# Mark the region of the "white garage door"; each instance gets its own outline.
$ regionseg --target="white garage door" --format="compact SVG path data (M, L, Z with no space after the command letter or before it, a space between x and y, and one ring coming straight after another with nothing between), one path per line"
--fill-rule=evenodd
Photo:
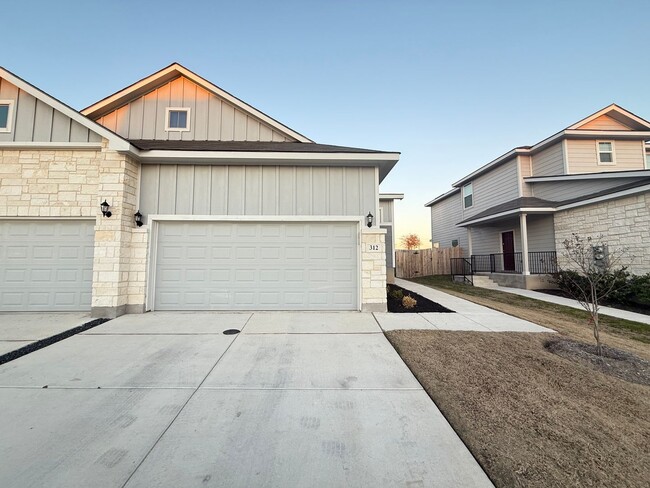
M83 311L91 309L91 298L94 232L94 221L31 220L17 221L0 221L0 311Z
M358 252L357 243L358 223L324 223L160 222L158 229L154 305L155 310L358 310Z

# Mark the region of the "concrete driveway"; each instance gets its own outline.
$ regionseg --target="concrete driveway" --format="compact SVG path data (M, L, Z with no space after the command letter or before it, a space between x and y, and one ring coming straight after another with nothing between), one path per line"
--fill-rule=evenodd
M13 351L33 342L47 338L82 325L91 320L90 313L78 312L40 312L36 313L22 312L0 312L0 355Z
M151 313L121 317L0 367L0 457L0 486L186 487L195 486L249 487L254 486L389 486L488 487L492 484L380 331L372 313ZM242 329L240 335L222 335L223 329Z

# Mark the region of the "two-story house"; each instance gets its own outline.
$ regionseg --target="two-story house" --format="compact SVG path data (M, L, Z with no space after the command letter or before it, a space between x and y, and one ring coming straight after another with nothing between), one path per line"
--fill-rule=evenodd
M650 146L646 142L650 137L650 123L617 105L612 104L532 146L517 147L455 182L451 190L427 203L431 210L432 243L441 247L460 246L474 273L490 273L494 281L512 286L531 288L544 286L545 280L541 276L553 271L563 249L563 242L575 232L584 236L603 235L608 245L626 249L631 260L630 271L637 274L650 273Z

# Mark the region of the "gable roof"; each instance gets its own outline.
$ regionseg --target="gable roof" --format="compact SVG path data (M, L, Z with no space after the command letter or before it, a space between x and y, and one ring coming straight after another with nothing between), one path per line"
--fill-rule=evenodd
M604 116L611 118L629 128L628 130L639 130L643 131L650 130L650 123L644 119L623 108L616 104L612 104L575 123L565 129L566 130L582 130L584 126L597 119Z
M36 87L5 68L0 66L0 77L8 81L30 95L39 100L83 126L94 132L109 141L109 148L117 150L129 150L130 144L124 139L110 130L86 117L71 107Z
M279 132L300 142L313 144L312 140L286 126L205 79L176 62L159 71L148 76L101 100L81 110L82 114L95 120L104 115L149 92L155 88L181 76L185 77L208 91L232 104L238 108L272 127Z
M650 123L614 103L604 108L545 139L531 146L521 146L513 149L486 164L452 184L453 187L458 187L478 176L485 173L519 155L532 155L565 138L590 138L604 136L639 139L641 137L650 139ZM630 130L607 130L579 129L604 114L626 125L637 127Z

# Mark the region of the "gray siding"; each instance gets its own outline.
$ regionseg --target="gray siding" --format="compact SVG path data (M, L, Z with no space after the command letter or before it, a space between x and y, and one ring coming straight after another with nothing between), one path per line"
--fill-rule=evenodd
M0 100L14 100L12 131L8 133L0 133L0 142L100 142L102 137L61 113L4 79L0 79Z
M383 226L382 224L381 228L386 230L385 242L386 260L386 264L387 268L395 268L395 256L393 246L393 225Z
M378 206L375 182L375 168L340 167L252 166L218 166L196 165L146 164L142 166L140 210L145 216L151 214L220 215L309 215L334 216L365 216L369 211L377 216Z
M640 140L614 140L614 151L616 164L610 165L598 164L597 155L597 139L590 140L567 140L569 171L571 174L582 173L633 170L639 170L644 169L644 142ZM610 140L612 139L604 138L600 140Z
M295 141L284 135L189 80L183 77L179 77L111 112L100 117L97 122L128 139L179 140L244 141ZM190 130L182 132L174 131L165 131L165 117L167 107L190 108Z
M534 155L532 163L533 172L533 176L547 176L564 174L564 154L562 142L559 142L540 152Z
M519 197L517 159L514 158L507 162L487 173L472 180L473 188L473 206L468 209L464 209L461 221L492 207ZM462 202L462 187L460 193L449 198L455 198Z
M394 207L394 200L380 200L379 205L381 210L380 215L381 218L380 223L393 223L394 219L393 213Z
M553 215L528 215L527 219L528 239L528 247L530 252L553 251L555 249L554 219Z
M517 217L492 224L494 225L472 227L472 234L473 254L479 255L484 254L501 253L501 233L512 230L514 231L515 247L515 252L521 252L521 242L520 221L518 216ZM528 244L529 252L550 251L555 250L555 241L553 219L553 215L527 215Z
M633 180L630 179L600 179L596 180L569 181L547 182L541 182L533 183L533 194L535 197L552 201L561 201L579 197L585 195L623 185Z
M467 253L468 248L467 233L466 229L454 225L462 220L462 214L460 196L456 193L445 199L434 204L431 208L431 225L432 243L438 243L441 248L451 247L453 240L458 240L461 248Z

